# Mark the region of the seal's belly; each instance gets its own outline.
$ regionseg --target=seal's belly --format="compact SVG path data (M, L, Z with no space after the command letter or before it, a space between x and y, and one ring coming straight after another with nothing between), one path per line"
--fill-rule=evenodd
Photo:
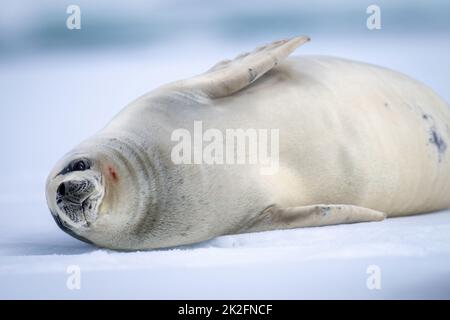
M287 204L305 205L322 203L335 204L352 204L372 208L393 215L411 214L441 209L450 205L450 128L450 112L447 104L426 86L403 75L389 70L365 64L327 57L305 57L291 60L270 72L248 89L225 102L232 108L238 98L244 126L280 128L280 172L274 177L265 177L275 189L280 190L283 185L290 197ZM242 111L242 105L248 106Z

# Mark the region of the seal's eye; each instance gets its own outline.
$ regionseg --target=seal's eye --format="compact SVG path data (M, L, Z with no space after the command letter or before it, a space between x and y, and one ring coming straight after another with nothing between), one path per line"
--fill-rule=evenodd
M82 160L80 160L76 162L73 165L72 170L75 171L83 171L89 168L88 167L88 166L86 162Z
M68 164L58 175L65 175L71 172L76 171L82 171L89 170L91 167L91 162L87 159L77 159Z

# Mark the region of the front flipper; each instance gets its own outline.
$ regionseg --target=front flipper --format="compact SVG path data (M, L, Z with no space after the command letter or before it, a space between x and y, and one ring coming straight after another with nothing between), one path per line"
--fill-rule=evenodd
M268 208L255 218L247 223L245 227L239 230L239 233L265 231L279 229L286 229L304 227L310 227L341 224L362 222L379 221L383 220L387 217L385 213L367 208L350 205L313 205L309 206L281 208L274 206Z
M302 36L289 39L276 41L267 45L256 48L253 52L241 54L232 60L227 60L219 62L205 73L192 78L176 82L167 86L170 89L174 89L181 92L187 91L211 99L215 99L229 96L238 91L250 85L260 77L270 70L275 67L294 51L297 47L309 41L309 37L305 36Z

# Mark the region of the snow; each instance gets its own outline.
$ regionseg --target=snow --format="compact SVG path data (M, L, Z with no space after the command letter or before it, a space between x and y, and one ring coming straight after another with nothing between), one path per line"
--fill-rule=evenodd
M200 244L163 250L125 253L95 248L70 237L57 228L45 204L44 185L46 175L58 158L78 142L98 130L127 103L150 89L166 82L202 72L218 61L255 47L258 42L216 42L212 39L169 43L159 47L132 48L122 51L106 51L39 53L28 56L0 60L1 107L0 112L0 138L3 151L0 160L0 288L0 299L33 298L51 298L68 299L91 298L210 299L222 298L243 299L348 298L364 299L399 298L450 298L450 211L392 219L381 222L276 231L220 237ZM380 64L406 73L428 84L449 102L450 96L448 85L450 78L449 43L430 37L424 39L385 37L379 42L369 38L334 39L319 37L297 51L297 55L313 53L335 55ZM69 275L66 268L73 265L79 266L81 271L81 290L69 290L66 285ZM369 266L379 266L381 289L368 290Z
M44 205L32 204L33 209L39 212L45 222L36 223L36 229L29 224L22 226L26 215L12 226L2 225L0 243L0 298L65 298L69 299L94 298L207 299L356 298L450 298L450 211L387 220L382 222L276 231L220 237L203 243L171 249L129 253L98 249L67 236L55 227ZM79 266L81 273L81 290L70 290L65 286L68 278L67 268L73 265ZM366 284L368 266L380 267L381 290L369 290ZM24 213L13 204L7 207L10 214L16 216Z

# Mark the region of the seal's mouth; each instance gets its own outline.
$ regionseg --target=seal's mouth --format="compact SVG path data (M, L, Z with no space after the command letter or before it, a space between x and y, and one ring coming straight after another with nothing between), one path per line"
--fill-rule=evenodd
M102 193L101 192L95 181L88 179L84 179L80 180L72 180L64 181L58 186L56 194L56 203L61 213L74 224L79 225L88 226L95 221L98 207Z
M52 216L54 219L56 223L62 230L75 238L87 243L92 244L92 242L86 238L80 235L79 235L72 230L71 227L56 214L52 211L51 212Z

